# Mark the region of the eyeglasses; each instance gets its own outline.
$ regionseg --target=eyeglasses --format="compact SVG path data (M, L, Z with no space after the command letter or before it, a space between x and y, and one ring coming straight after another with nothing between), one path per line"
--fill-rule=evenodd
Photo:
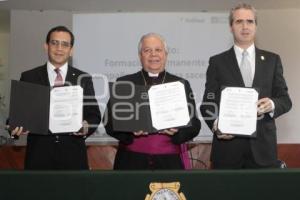
M61 46L63 48L67 48L71 47L71 43L64 41L54 40L50 40L49 43L51 45L57 47Z

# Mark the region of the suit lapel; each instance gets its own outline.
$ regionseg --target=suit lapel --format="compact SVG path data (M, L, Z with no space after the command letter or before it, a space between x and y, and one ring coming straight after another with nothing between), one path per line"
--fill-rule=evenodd
M228 68L230 69L234 77L234 80L236 80L240 87L241 86L245 86L243 80L238 64L234 50L233 46L232 48L228 50L226 57L226 60Z
M79 75L80 74L76 74L72 66L68 65L68 68L66 77L65 81L65 85L77 85L77 78Z
M39 74L42 86L43 85L50 86L50 84L48 76L47 68L47 64L46 64L41 68L41 72L40 70Z
M253 81L253 87L258 87L260 84L261 86L260 81L261 80L263 80L264 72L264 66L265 68L264 63L266 58L265 56L261 50L256 48L255 51L256 51L255 56L256 56L255 59L255 73Z

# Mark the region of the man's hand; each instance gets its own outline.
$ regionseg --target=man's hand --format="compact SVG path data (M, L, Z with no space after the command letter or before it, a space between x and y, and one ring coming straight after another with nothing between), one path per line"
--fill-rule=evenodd
M170 129L166 129L162 131L158 132L161 134L171 135L171 136L178 132L178 129L172 128ZM144 136L150 134L147 132L145 132L142 130L135 132L132 133L136 136Z
M179 129L173 128L169 128L171 129L166 129L158 133L166 134L172 136L179 131L177 130Z
M213 133L216 134L217 138L223 140L230 140L234 138L234 136L230 134L226 133L222 133L218 128L218 120L217 118L214 122L212 130Z
M258 99L257 105L258 115L262 115L262 114L271 112L273 108L272 107L271 99L269 98L263 98L259 100Z
M148 132L144 132L143 130L138 130L140 131L134 132L132 133L136 136L139 136L148 135Z
M218 139L225 140L230 140L234 138L236 136L229 134L225 133L221 133L219 130L215 130L214 132L216 135Z
M26 135L31 131L27 130L25 131L23 127L21 126L22 127L17 127L10 132L12 138L17 137L19 137L21 135ZM10 126L8 125L6 125L6 129L9 130L10 130Z
M88 129L89 125L87 121L84 120L82 123L82 127L78 132L74 133L73 134L73 135L80 136L86 136L88 133Z

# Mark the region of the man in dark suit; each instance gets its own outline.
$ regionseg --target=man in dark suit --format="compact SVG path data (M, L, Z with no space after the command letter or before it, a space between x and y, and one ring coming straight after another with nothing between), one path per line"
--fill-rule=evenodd
M245 4L239 4L230 12L230 23L231 29L234 39L234 46L229 50L210 58L206 78L205 92L203 98L203 102L201 106L201 113L207 124L214 134L213 139L211 155L212 167L216 169L264 168L276 167L277 155L277 145L275 119L291 109L292 103L288 93L288 89L283 74L283 69L279 55L270 52L258 49L254 44L257 25L256 11L251 5ZM221 133L217 128L217 118L220 99L220 94L222 86L247 87L259 88L259 99L257 103L257 111L258 115L257 126L257 135L255 138L234 136L229 133ZM249 66L246 73L245 72L243 61Z
M138 47L140 60L142 65L142 69L136 73L118 78L117 81L128 81L136 85L141 85L148 86L170 82L179 81L184 81L188 105L189 103L191 118L191 127L173 128L168 129L155 133L149 133L142 130L135 132L120 132L114 131L111 120L113 114L107 108L108 114L108 121L105 127L108 134L119 140L119 145L114 164L114 169L149 169L153 170L158 169L182 169L189 164L188 163L181 149L182 144L194 138L199 132L201 125L199 120L196 115L195 104L191 88L188 82L181 78L173 75L165 71L168 50L165 40L159 35L155 33L150 33L143 36L140 41ZM111 107L110 103L108 103L108 107Z
M28 134L27 139L27 144L25 160L25 169L42 170L62 170L71 169L75 170L84 169L89 169L88 165L87 152L85 143L85 139L95 131L101 120L101 117L99 109L95 96L93 84L91 76L88 74L75 68L68 64L68 60L72 54L74 42L74 37L72 32L63 26L53 27L48 33L44 47L48 55L48 62L44 65L40 66L28 71L22 73L20 81L23 81L52 87L66 85L66 86L75 85L80 85L83 89L84 100L83 103L83 119L82 128L76 133L66 133L54 134L49 131L49 135L42 135L38 133L31 133L24 127L16 127L11 133L12 135L17 136L24 134Z

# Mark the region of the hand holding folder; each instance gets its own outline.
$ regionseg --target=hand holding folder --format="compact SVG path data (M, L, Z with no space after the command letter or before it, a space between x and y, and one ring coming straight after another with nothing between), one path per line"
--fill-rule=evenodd
M11 91L9 121L9 126L12 131L12 134L17 135L24 133L28 133L28 131L33 134L43 134L45 135L53 133L71 133L78 132L82 127L83 89L79 86L71 86L59 87L51 89L50 87L31 83L13 80L11 86Z

